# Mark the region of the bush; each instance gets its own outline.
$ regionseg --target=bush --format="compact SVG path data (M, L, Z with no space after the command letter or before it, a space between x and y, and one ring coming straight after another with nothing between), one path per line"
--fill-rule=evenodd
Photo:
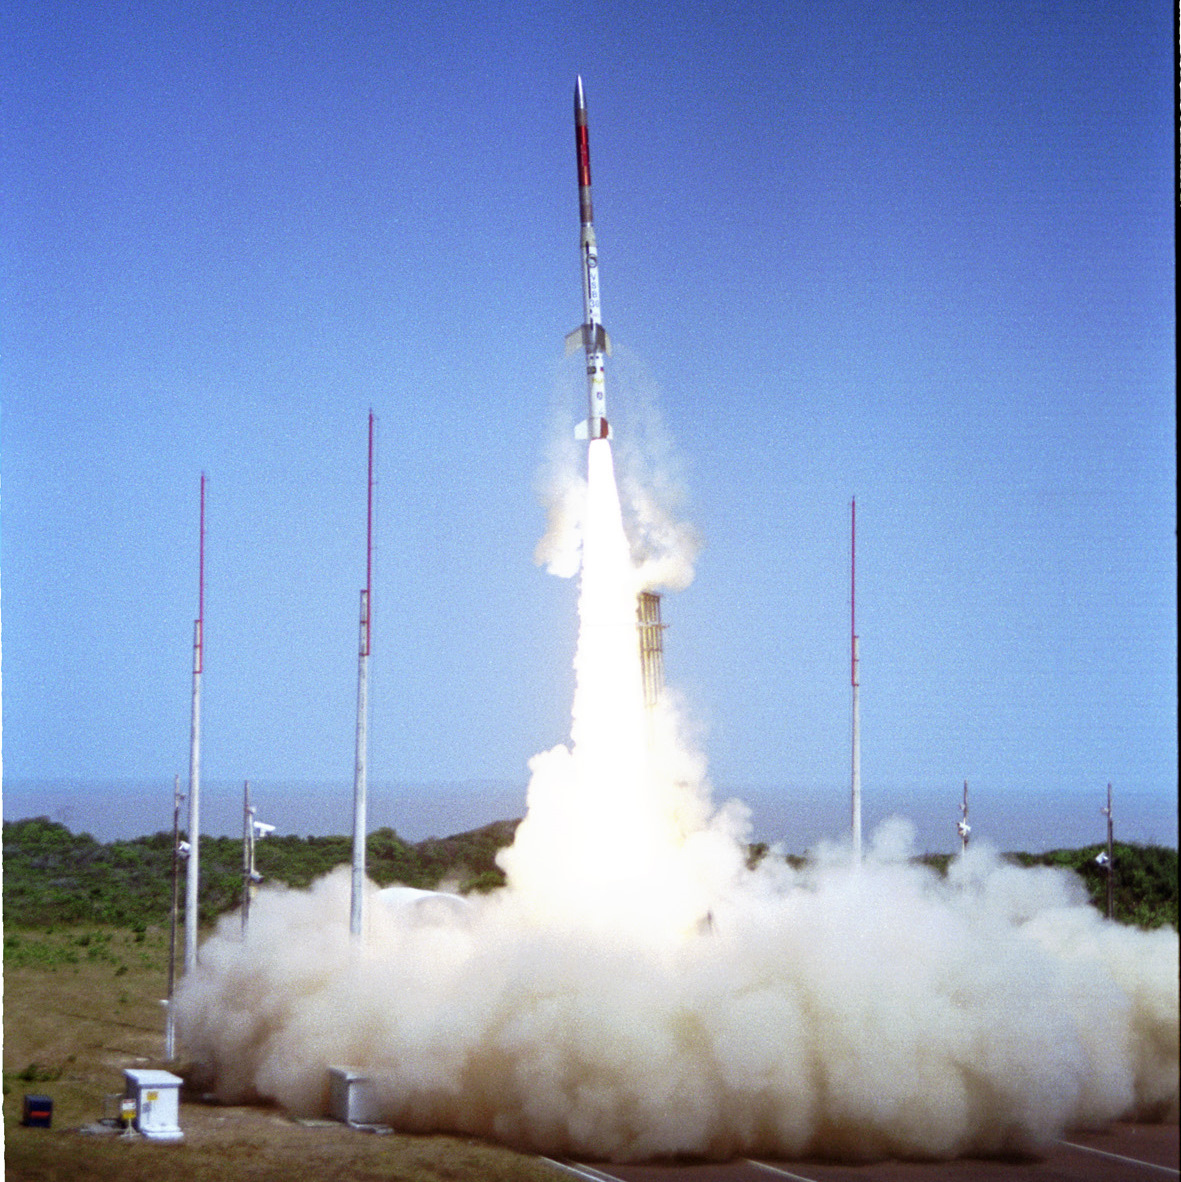
M42 817L3 823L4 859L3 892L4 918L10 929L88 923L131 928L138 944L144 942L148 924L167 924L172 898L172 834L165 833L102 845L88 834L72 835L64 825ZM454 836L408 843L389 827L374 831L367 840L368 876L381 887L397 883L429 890L443 882L458 882L462 891L486 892L504 885L505 878L495 860L498 851L512 842L519 821L507 820ZM1178 926L1178 855L1176 849L1118 843L1114 847L1116 920L1143 927ZM307 837L270 836L256 844L256 867L264 880L301 888L351 859L351 839L343 836ZM200 923L207 924L240 905L242 892L242 847L240 838L204 837L201 842ZM1102 847L1097 845L1036 855L1020 853L1006 855L1020 864L1069 868L1081 877L1093 903L1103 911L1106 905L1107 873L1095 860ZM50 954L14 933L5 937L5 963L31 963ZM77 964L79 946L96 959L110 954L80 940L68 954ZM921 860L940 873L946 873L949 855L927 855ZM765 845L748 847L749 866L769 855ZM807 859L786 854L786 862L799 870Z

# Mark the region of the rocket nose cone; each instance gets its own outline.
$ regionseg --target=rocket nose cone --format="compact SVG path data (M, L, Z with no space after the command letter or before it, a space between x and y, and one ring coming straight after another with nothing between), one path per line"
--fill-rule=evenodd
M576 110L585 109L585 100L581 75L576 77L576 84L574 94L574 105Z

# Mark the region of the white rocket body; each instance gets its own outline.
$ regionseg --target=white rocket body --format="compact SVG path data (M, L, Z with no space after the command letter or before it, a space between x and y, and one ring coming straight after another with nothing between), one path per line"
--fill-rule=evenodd
M576 84L574 101L580 206L580 246L584 311L584 322L566 337L567 353L581 345L585 351L587 368L588 418L575 426L576 438L587 440L612 437L605 410L605 380L604 357L611 354L610 341L602 323L597 251L593 222L586 105L580 76Z

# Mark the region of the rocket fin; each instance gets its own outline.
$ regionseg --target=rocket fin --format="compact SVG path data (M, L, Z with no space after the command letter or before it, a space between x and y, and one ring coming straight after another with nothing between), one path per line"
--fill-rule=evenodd
M565 354L569 355L581 346L585 348L589 340L592 352L600 352L610 356L612 352L610 337L602 325L596 325L592 335L589 325L581 325L568 333L565 339Z
M613 439L613 432L606 418L600 418L593 420L594 426L592 435L592 420L580 420L575 426L575 440L586 441L593 439Z

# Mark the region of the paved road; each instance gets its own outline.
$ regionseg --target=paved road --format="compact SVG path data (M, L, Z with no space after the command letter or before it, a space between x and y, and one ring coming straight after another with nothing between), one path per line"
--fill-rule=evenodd
M977 1159L921 1163L888 1161L856 1165L811 1161L744 1160L721 1163L626 1164L566 1162L557 1164L570 1177L589 1182L777 1182L961 1182L1157 1182L1180 1177L1178 1124L1151 1125L1119 1123L1104 1132L1074 1132L1036 1158L1015 1160Z

